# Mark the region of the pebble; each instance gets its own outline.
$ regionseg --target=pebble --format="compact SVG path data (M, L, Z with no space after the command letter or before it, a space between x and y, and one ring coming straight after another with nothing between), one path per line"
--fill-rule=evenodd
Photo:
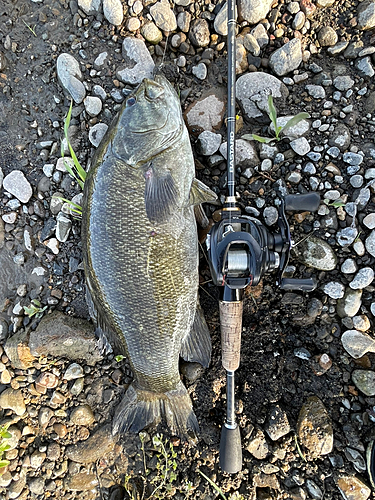
M275 207L269 206L271 207L266 207L263 212L263 216L266 224L267 226L271 226L277 222L278 220L278 211Z
M72 225L72 223L70 219L65 215L61 212L57 216L56 237L59 242L66 242L68 238Z
M97 475L93 473L81 472L73 475L69 474L64 478L64 487L69 491L83 492L84 491L96 491L96 486L99 484Z
M88 16L94 15L99 11L101 3L101 0L78 0L78 5Z
M89 129L89 139L91 143L94 147L98 147L100 143L108 129L108 125L104 123L98 123Z
M23 396L21 390L16 390L12 388L8 388L3 391L0 395L0 407L4 409L11 409L16 415L20 416L24 414L26 410L26 408Z
M361 59L357 61L356 61L355 65L358 71L359 75L366 78L370 78L374 76L375 72L373 67L370 61L371 61L370 57L365 57Z
M360 358L368 352L375 352L375 340L367 334L363 332L356 330L349 330L344 332L341 338L341 341L344 348L352 357L356 359Z
M103 0L103 12L104 16L110 24L116 26L120 26L123 21L123 8L121 0Z
M361 3L358 8L357 13L357 25L359 29L365 30L372 29L375 25L375 3L367 0Z
M353 79L349 76L336 76L338 77L334 78L333 83L336 88L341 91L345 91L353 87L354 83L355 83Z
M57 387L58 381L59 381L58 377L54 374L50 372L44 372L36 379L35 383L40 385L48 389Z
M45 482L44 478L40 477L36 477L28 481L28 485L31 492L36 495L39 496L39 495L43 495L45 490Z
M205 79L207 76L207 67L204 63L200 63L197 65L192 67L192 71L193 75L197 77L200 80L205 80Z
M375 274L373 269L369 267L364 268L360 269L354 278L349 284L349 286L353 289L362 289L368 286L372 283Z
M83 377L84 373L82 366L76 363L72 363L67 369L62 378L68 381L76 379Z
M354 242L358 235L358 230L354 227L349 226L351 227L346 227L339 231L336 235L336 237L337 241L340 246L345 247L350 245Z
M212 132L217 129L220 129L223 119L225 106L223 101L217 96L212 94L202 99L197 101L187 109L186 114L187 125L191 128L197 127L199 129L207 130Z
M74 408L71 413L70 418L70 422L73 424L83 426L89 426L95 421L95 417L93 411L89 405L85 404Z
M271 407L269 418L266 424L265 429L272 441L276 441L290 432L291 428L288 419L287 415L283 409L278 405Z
M365 247L367 251L371 256L375 257L375 230L372 230L372 231L365 241Z
M159 43L162 40L163 36L162 32L159 29L152 21L145 23L145 24L141 29L141 33L144 38L149 42L155 45Z
M264 460L267 456L269 452L269 447L264 434L262 430L258 429L255 435L249 439L249 442L246 448L256 459L260 460Z
M76 104L80 104L84 99L86 95L86 91L82 81L81 83L82 75L78 62L71 54L63 53L57 57L57 75L60 83L66 92L68 92Z
M269 65L272 70L279 76L283 76L292 71L298 68L302 61L302 57L301 42L299 38L294 38L285 44L284 46L272 53L269 59Z
M363 220L363 224L369 229L374 229L375 227L375 213L369 213Z
M166 32L173 31L177 29L177 23L175 15L171 8L168 0L161 0L150 7L150 13L157 27Z
M371 397L375 395L375 372L370 370L354 370L352 374L352 379L356 387L367 396Z
M210 33L208 24L206 20L201 18L196 19L190 24L189 37L190 40L195 47L206 47L210 42Z
M297 257L300 262L310 267L324 271L330 271L336 268L337 262L337 257L331 246L325 241L315 236L311 236L303 242L297 247Z
M102 109L102 100L98 97L91 96L87 96L84 100L84 103L85 109L89 116L94 117L100 114L100 113Z
M306 119L300 120L298 124L287 128L285 132L282 130L280 135L285 136L292 140L299 138L308 133L310 129L310 122ZM294 117L292 116L277 117L277 127L283 127ZM275 130L273 123L272 122L270 125L270 129L274 134Z
M260 1L256 0L239 0L238 4L238 8L239 16L250 24L256 24L267 16L272 4L272 0L264 0Z
M353 175L350 179L350 184L355 188L360 188L363 184L364 181L363 176L358 174L359 175Z
M309 143L305 137L302 137L295 139L289 143L291 147L298 155L303 156L310 152L311 147Z
M355 316L360 308L361 304L362 290L353 290L350 288L346 288L345 294L343 298L338 300L337 305L337 314L342 318L347 317L351 317Z
M366 500L370 497L371 493L371 489L360 479L355 476L345 475L341 475L337 480L337 485L341 492L345 500Z
M313 457L317 457L331 453L333 446L333 431L330 418L321 400L315 396L311 396L301 408L297 425L297 434L300 443L308 449Z
M315 99L325 99L326 95L326 93L324 89L321 85L317 85L309 84L310 85L306 85L306 90L308 91L309 95Z
M346 152L348 153L344 153L343 157L343 161L349 164L350 165L357 166L361 164L363 160L363 156L359 154L351 152Z
M222 138L221 134L217 134L213 132L209 131L203 131L198 137L197 143L198 149L201 154L205 156L211 156L217 152L222 142Z
M334 299L339 299L343 297L345 292L345 286L341 283L332 281L324 285L323 290L328 296Z
M242 139L238 139L235 144L235 153L236 165L246 164L248 166L255 166L259 164L259 160L255 146L251 143L247 141ZM219 151L226 160L227 158L227 143L225 142L221 144Z
M22 203L27 203L30 199L32 195L32 190L31 186L29 182L26 178L22 171L18 170L13 170L4 178L3 183L3 188L18 199Z
M341 272L345 274L351 274L357 271L357 265L354 259L350 258L349 258L345 260L341 266Z
M365 315L359 315L361 316L356 316L352 318L353 322L353 325L356 330L363 332L365 332L370 329L371 326L369 318Z
M68 446L65 453L66 458L75 462L84 464L89 463L93 463L105 456L105 454L111 452L114 448L116 441L112 434L110 425L100 428L86 440L75 445Z
M255 37L250 33L246 34L243 40L244 47L253 55L257 58L260 54L260 47Z
M141 40L136 38L128 37L124 39L122 46L122 55L126 62L126 67L117 71L117 75L118 79L127 84L136 85L140 84L144 78L153 78L154 63L145 43Z

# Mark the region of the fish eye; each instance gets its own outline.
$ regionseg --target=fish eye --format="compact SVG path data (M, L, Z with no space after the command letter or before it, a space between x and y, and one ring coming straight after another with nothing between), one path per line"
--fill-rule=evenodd
M132 96L133 97L129 97L126 103L126 106L133 106L136 102L136 98Z

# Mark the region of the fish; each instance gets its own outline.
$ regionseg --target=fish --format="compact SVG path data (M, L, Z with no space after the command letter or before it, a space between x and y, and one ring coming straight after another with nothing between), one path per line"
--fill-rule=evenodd
M112 434L140 431L163 422L174 435L184 436L199 433L199 426L193 408L191 399L179 373L179 358L209 367L211 352L211 338L198 298L198 241L194 207L217 198L216 194L195 177L194 160L188 132L183 119L179 98L171 83L161 74L145 80L128 96L95 152L84 186L82 209L82 238L87 304L103 349L112 349L114 353L125 355L130 364L134 378L117 407L112 422Z

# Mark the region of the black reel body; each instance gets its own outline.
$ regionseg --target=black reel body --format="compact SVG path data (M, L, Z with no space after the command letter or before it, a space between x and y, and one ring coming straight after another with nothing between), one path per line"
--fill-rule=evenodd
M285 210L303 210L314 211L319 207L320 197L317 193L309 193L305 195L291 195L282 200L278 208L279 215L278 220L279 232L272 233L256 218L240 214L238 210L228 209L223 211L223 217L221 221L214 225L209 234L207 240L208 256L214 285L227 287L232 290L239 290L251 285L255 286L266 273L279 269L277 283L282 289L311 291L316 288L316 282L313 278L301 279L295 279L283 278L283 274L288 263L291 246L291 238Z

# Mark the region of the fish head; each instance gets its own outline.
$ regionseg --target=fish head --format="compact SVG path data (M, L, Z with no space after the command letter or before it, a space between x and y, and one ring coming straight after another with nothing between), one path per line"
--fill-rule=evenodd
M152 158L172 145L181 136L184 125L179 99L173 87L163 75L159 74L153 79L144 79L137 89L128 96L121 109L114 134L112 138L112 152L123 161L132 167L139 168Z

